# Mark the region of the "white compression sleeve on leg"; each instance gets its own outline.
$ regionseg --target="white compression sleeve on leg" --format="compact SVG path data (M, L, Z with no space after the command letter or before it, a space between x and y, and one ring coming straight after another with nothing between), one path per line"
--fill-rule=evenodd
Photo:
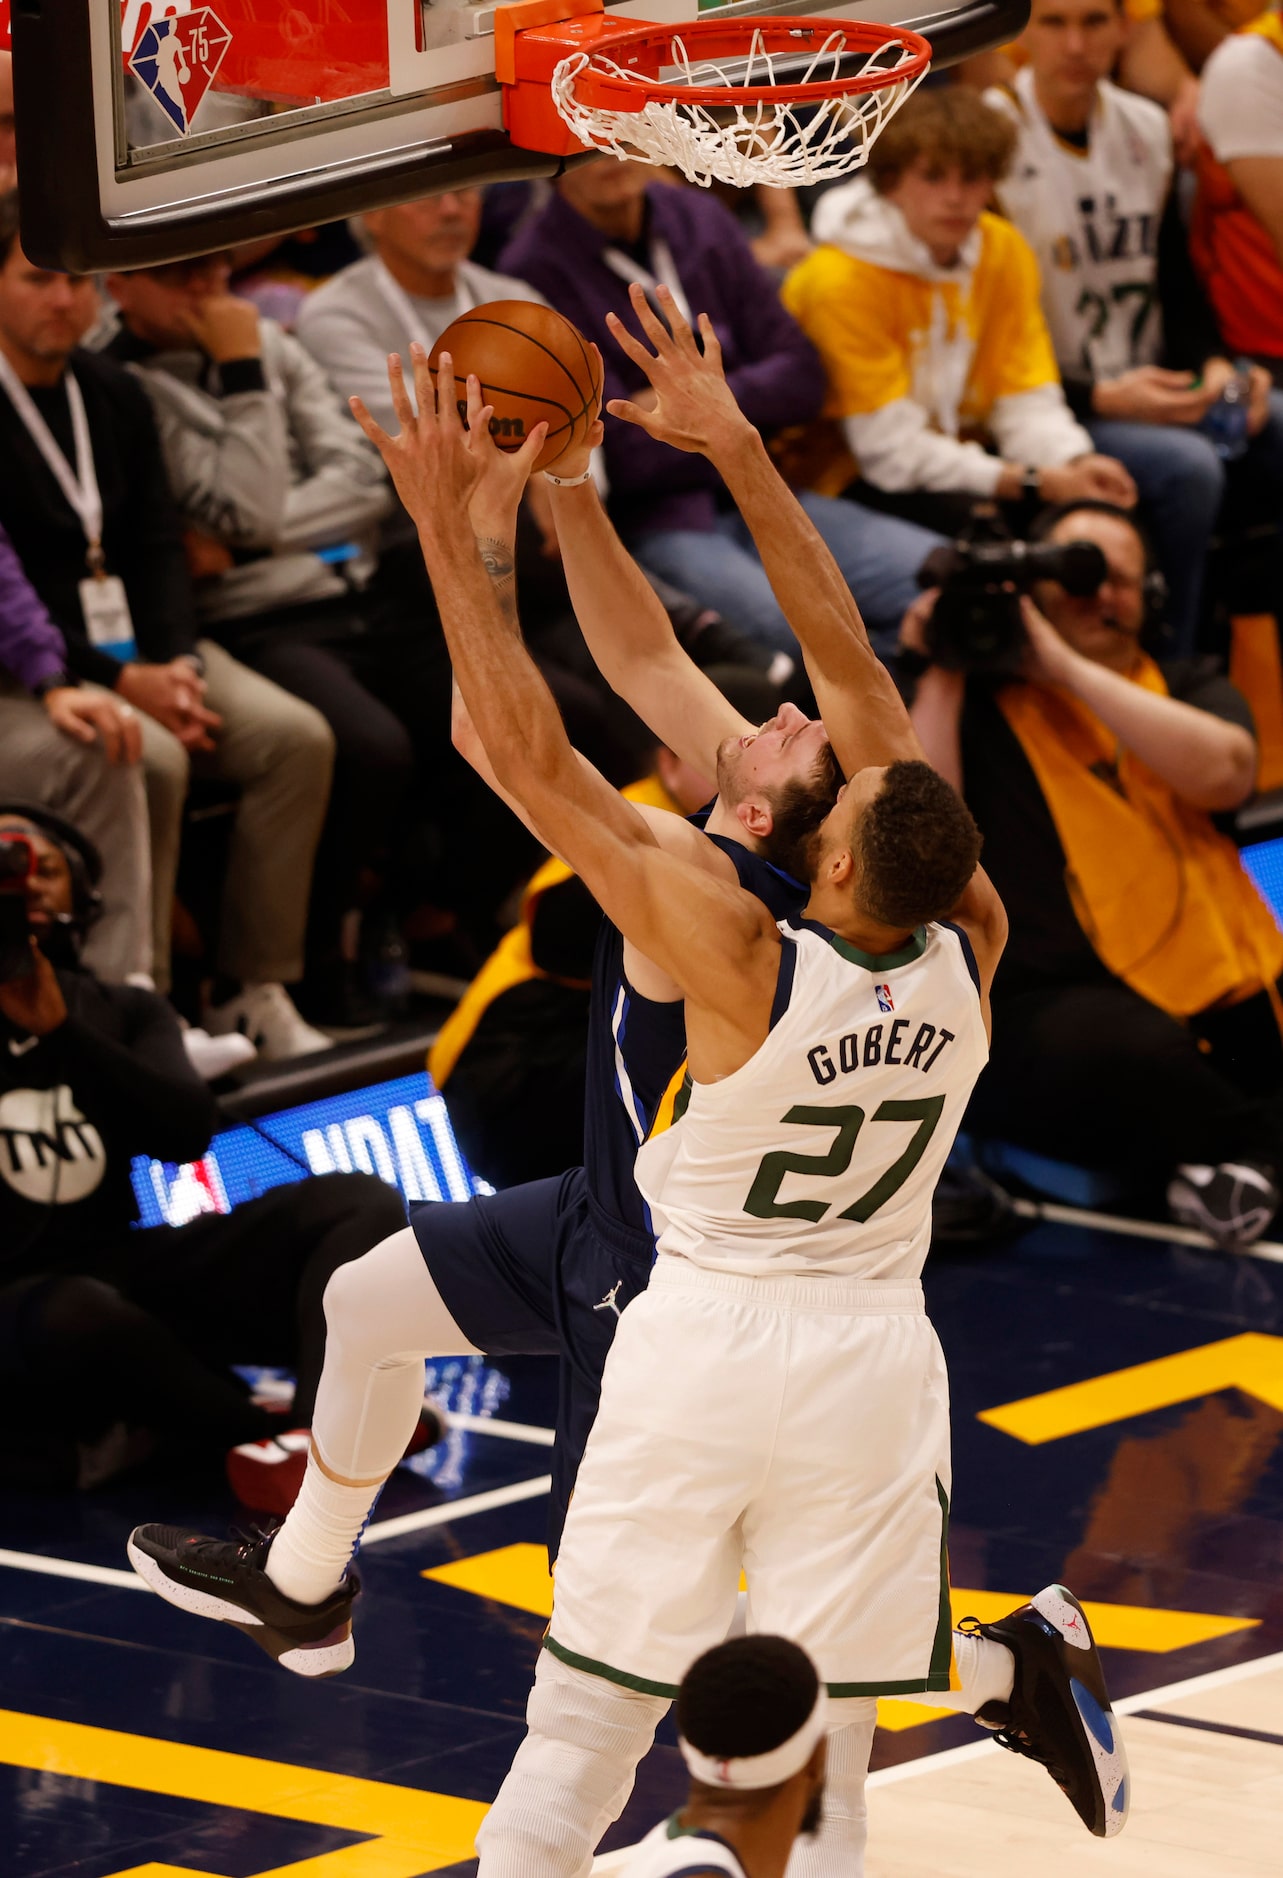
M325 1289L326 1351L313 1419L312 1448L300 1493L272 1545L265 1570L282 1594L307 1604L323 1601L340 1583L383 1483L402 1458L415 1429L423 1396L425 1356L477 1353L453 1321L433 1281L413 1231L407 1227L333 1273Z
M668 1700L636 1693L562 1663L545 1649L541 1651L527 1710L528 1731L477 1838L481 1878L587 1878L597 1842L626 1805L636 1769L668 1707Z
M955 1690L915 1695L910 1699L921 1704L973 1715L989 1701L1009 1702L1013 1691L1015 1660L1013 1652L1000 1642L964 1631L954 1630L952 1638L955 1661L961 1687Z
M876 1720L877 1700L870 1698L841 1698L831 1701L823 1807L818 1831L795 1841L786 1869L786 1878L862 1878L867 1829L866 1782Z

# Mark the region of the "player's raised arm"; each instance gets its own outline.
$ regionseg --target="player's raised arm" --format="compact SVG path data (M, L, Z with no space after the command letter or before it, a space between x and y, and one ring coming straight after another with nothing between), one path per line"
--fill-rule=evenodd
M854 598L824 541L774 467L759 432L741 413L723 373L719 342L706 314L698 319L703 351L667 288L657 290L670 330L656 317L640 288L629 289L634 312L653 350L649 350L613 315L607 315L612 335L650 380L658 401L650 410L626 400L613 401L608 409L682 451L703 453L720 473L754 539L777 600L799 640L823 720L842 769L849 778L863 767L922 757L921 747L893 682L871 646Z
M569 486L546 483L571 600L587 646L607 683L637 714L661 742L702 773L715 775L717 751L724 739L754 730L679 645L663 603L615 532L591 480ZM505 478L488 476L471 504L477 538L507 537L516 520ZM591 452L602 439L599 422L589 431L580 448L557 459L558 478L586 476Z
M352 402L358 421L382 454L402 501L417 527L460 691L502 789L518 801L630 941L670 975L686 996L715 1021L714 1057L707 1074L725 1074L750 1056L766 1036L778 970L780 935L766 908L755 897L661 849L644 818L595 771L582 764L568 741L555 701L521 640L513 608L506 610L475 541L469 507L492 443L475 379L469 383L472 429L464 431L452 396L436 403L425 352L412 346L418 413L411 406L398 356L389 358L389 375L401 434L394 438L382 430L358 399ZM528 473L546 434L539 425L514 461ZM452 383L452 361L442 354L438 370Z

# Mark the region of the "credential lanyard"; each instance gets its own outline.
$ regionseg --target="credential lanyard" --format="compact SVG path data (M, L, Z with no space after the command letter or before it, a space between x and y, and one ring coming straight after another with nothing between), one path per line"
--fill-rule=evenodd
M411 296L393 277L384 263L379 261L377 281L384 300L399 319L404 323L407 342L417 341L429 355L435 343L429 335L422 317ZM457 274L455 300L457 311L452 313L450 323L479 304L461 276Z
M96 575L106 566L102 547L103 505L94 460L92 442L82 394L73 371L68 368L63 379L71 417L76 456L75 472L8 358L0 352L0 383L81 524L86 538L88 567Z
M642 286L648 293L661 283L669 289L679 311L688 324L693 324L690 307L668 245L661 237L656 236L649 245L653 271L649 271L621 249L608 246L601 250L603 261L619 278Z

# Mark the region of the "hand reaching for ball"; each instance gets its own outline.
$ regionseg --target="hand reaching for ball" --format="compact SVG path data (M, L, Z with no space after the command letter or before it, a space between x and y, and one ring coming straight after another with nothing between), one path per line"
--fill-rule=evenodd
M715 460L719 453L739 447L750 427L725 379L720 344L707 314L699 314L698 324L703 351L670 290L661 284L655 290L669 327L654 314L642 288L635 284L629 288L632 308L654 351L650 353L613 313L606 316L611 335L630 359L644 372L652 389L633 400L611 400L606 407L611 415L635 424L657 439L687 453L701 453Z
M472 547L473 526L468 510L484 484L494 504L511 503L512 516L547 433L547 424L536 425L519 450L507 453L497 450L490 432L491 407L482 403L480 382L470 374L467 393L468 429L462 423L453 394L453 363L448 352L439 355L439 373L451 394L437 399L426 352L417 342L411 346L411 359L418 410L410 401L400 356L389 355L388 370L393 406L400 429L395 438L381 427L358 397L350 401L355 418L381 454L401 501L417 528L426 553Z

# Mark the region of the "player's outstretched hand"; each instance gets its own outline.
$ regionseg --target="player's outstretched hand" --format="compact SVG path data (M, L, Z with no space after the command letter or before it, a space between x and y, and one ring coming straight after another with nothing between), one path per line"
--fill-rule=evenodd
M608 327L621 349L645 374L655 394L653 401L611 400L606 409L613 415L638 425L653 437L688 453L702 453L711 458L742 443L745 433L752 428L739 408L724 375L720 345L708 316L700 313L698 323L702 349L670 290L662 284L655 290L669 327L656 317L641 287L635 283L629 288L632 307L653 352L635 338L614 314L606 314Z
M548 429L541 423L517 451L505 451L496 444L491 426L492 408L484 403L483 387L473 374L467 380L467 447L481 471L468 506L474 534L512 541L515 535L517 513Z
M380 451L401 501L415 523L424 546L473 552L469 505L496 452L488 428L493 409L480 403L480 384L469 379L469 410L475 409L475 425L465 430L453 392L453 361L447 352L439 355L439 380L450 394L437 398L425 349L415 342L410 349L417 407L411 402L400 355L389 355L388 373L394 411L400 428L395 438L378 424L360 398L350 399L351 410L365 433ZM546 424L537 425L511 460L524 485L548 431Z

